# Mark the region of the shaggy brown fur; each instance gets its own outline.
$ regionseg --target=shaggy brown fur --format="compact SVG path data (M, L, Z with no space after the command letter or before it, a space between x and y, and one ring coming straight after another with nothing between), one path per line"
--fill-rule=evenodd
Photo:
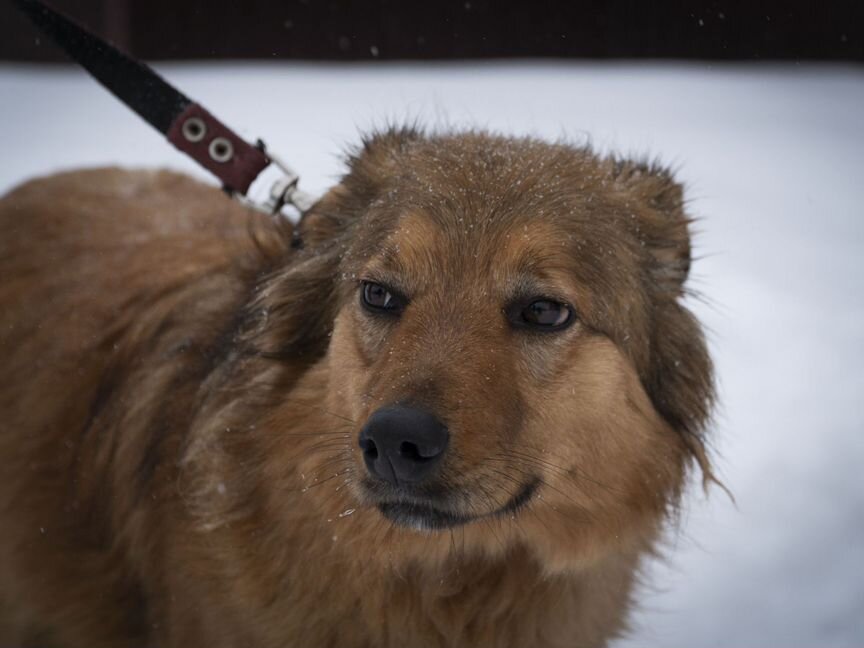
M276 647L601 646L622 631L640 557L651 550L694 458L704 465L701 436L711 402L711 369L699 325L680 302L691 256L680 188L665 171L649 165L599 158L587 149L478 134L427 136L405 130L375 135L349 159L349 173L305 217L297 231L235 205L216 190L171 173L106 169L62 174L26 183L0 202L0 645L55 647ZM459 512L478 519L448 530L421 531L392 524L377 509L356 439L373 410L408 398L445 420L452 436L440 479L458 495ZM577 323L555 334L515 330L501 313L509 300L527 290L556 296L574 306ZM379 280L411 297L403 316L386 320L363 311L358 298L360 280ZM506 515L491 515L533 480L538 486L527 503Z

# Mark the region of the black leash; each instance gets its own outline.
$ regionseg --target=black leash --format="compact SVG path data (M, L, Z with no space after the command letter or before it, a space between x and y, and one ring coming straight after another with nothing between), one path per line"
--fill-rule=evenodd
M11 0L48 37L91 74L97 81L162 134L177 148L188 155L218 178L226 192L248 206L273 215L280 213L284 205L293 205L301 214L311 207L313 199L298 189L299 175L269 153L261 139L254 145L249 144L198 104L180 92L147 66L110 45L76 23L38 0ZM269 188L269 197L263 202L255 202L246 197L251 185L263 174L277 173Z

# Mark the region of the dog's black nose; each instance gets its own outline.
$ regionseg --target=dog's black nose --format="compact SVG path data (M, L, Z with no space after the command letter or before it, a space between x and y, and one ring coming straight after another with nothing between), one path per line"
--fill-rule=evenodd
M380 409L373 413L359 434L359 444L363 452L366 465L370 473L395 485L402 483L418 483L430 476L444 456L449 440L449 431L433 414L409 406L395 405Z

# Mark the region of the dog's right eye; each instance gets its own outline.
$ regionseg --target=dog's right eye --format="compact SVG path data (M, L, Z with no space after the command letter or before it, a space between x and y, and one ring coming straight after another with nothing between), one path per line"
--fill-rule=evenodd
M361 284L361 303L366 310L375 313L399 314L404 306L404 299L393 291L389 289L381 284L369 281L363 281Z

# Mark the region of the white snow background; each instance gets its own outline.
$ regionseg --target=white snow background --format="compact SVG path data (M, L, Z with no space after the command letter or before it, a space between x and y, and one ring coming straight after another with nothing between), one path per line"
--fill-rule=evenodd
M671 538L667 561L649 565L649 585L641 594L635 634L617 647L662 646L667 648L864 647L864 237L864 67L798 66L527 63L436 65L197 64L157 66L167 78L249 139L260 136L302 174L302 187L321 192L341 173L339 151L371 126L417 117L429 124L494 129L508 134L591 139L601 149L657 157L675 167L687 188L691 213L697 217L692 285L708 298L691 304L708 329L722 396L712 435L719 475L737 497L737 507L716 487L706 498L698 487L690 490L682 530ZM88 165L167 166L209 177L82 73L74 68L0 65L0 193L31 176Z

